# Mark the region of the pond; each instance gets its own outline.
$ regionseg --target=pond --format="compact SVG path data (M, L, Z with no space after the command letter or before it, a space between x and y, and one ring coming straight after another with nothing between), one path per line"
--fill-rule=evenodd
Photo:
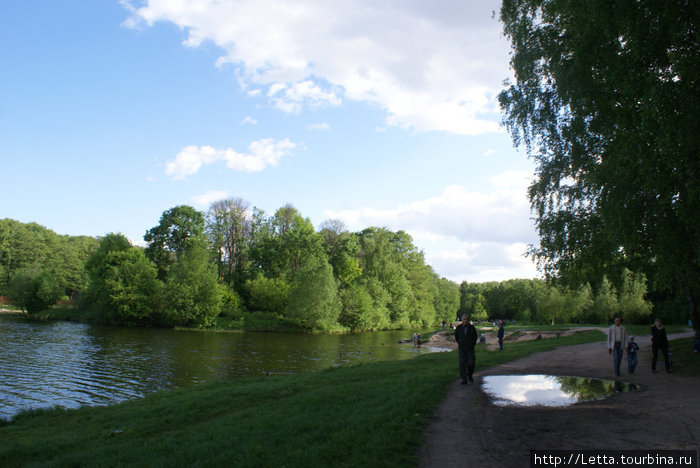
M97 326L67 322L39 323L25 321L20 318L0 316L0 418L8 418L21 410L53 406L75 408L84 405L104 405L140 397L150 392L186 386L209 381L244 377L298 373L374 361L408 359L433 350L428 347L415 347L410 344L398 344L399 340L411 336L413 331L323 335L237 332L231 333L161 329L133 329Z
M500 406L568 406L579 402L602 399L616 393L628 391L640 391L641 387L634 384L618 381L579 377L544 375L534 374L536 375L493 375L484 377L482 381L482 389L493 398L493 404Z

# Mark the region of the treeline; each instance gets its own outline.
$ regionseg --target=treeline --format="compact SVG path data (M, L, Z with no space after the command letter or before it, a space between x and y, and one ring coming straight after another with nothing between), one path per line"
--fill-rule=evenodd
M650 323L653 309L666 320L672 322L682 321L684 315L681 304L674 308L665 303L660 307L653 307L645 275L624 269L620 275L613 278L604 277L594 287L589 283L575 289L560 285L551 285L542 280L515 279L502 282L472 283L463 282L460 286L460 313L469 313L473 320L487 320L502 319L541 323L582 323L601 324L610 323L614 317L619 315L627 323Z
M98 244L97 240L88 236L71 236L59 235L35 223L26 224L10 219L0 219L0 295L11 296L15 304L31 312L36 312L56 303L60 299L68 300L87 288L88 278L85 265L90 253L94 251Z
M84 316L100 323L136 326L210 326L223 320L230 326L244 328L291 328L307 330L378 330L428 326L453 316L460 303L458 285L435 274L408 234L375 227L350 233L341 222L332 220L323 223L318 230L292 206L286 205L270 216L239 198L215 202L205 214L189 206L178 206L164 212L158 224L145 233L146 249L134 246L123 235L111 233L100 239L60 236L35 224L26 225L12 220L0 220L0 293L12 297L14 302L31 312L40 310L59 296L80 296L79 306ZM82 250L68 252L59 246L60 242L81 246ZM68 275L67 263L80 279ZM42 297L44 301L25 301L26 297Z

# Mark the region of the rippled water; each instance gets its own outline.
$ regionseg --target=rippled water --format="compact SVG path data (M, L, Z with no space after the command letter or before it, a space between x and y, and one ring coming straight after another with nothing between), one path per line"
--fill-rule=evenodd
M20 410L52 406L74 408L84 405L104 405L142 396L150 392L209 381L249 376L295 373L380 360L406 359L432 350L398 343L399 339L409 337L413 332L389 332L358 334L318 335L263 333L224 333L103 327L68 322L34 323L8 317L0 317L0 417L9 418Z

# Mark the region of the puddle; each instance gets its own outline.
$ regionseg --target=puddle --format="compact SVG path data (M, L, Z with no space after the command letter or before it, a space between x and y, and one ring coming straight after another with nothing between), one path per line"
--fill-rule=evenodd
M482 389L493 398L493 404L500 406L548 406L553 407L568 406L579 402L602 399L615 393L641 390L640 386L626 382L579 377L544 375L493 375L483 377Z

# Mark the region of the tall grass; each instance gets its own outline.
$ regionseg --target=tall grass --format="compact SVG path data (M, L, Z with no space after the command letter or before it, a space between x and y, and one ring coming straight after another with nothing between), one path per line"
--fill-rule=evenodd
M237 466L302 466L306 467L327 466L415 466L417 453L430 415L458 376L456 353L430 353L410 360L365 364L304 374L231 380L152 394L141 399L107 407L87 407L76 410L51 410L24 412L0 427L0 465L13 467L99 466ZM594 331L561 338L509 344L503 352L491 352L477 346L477 371L529 354L563 345L602 341L602 334Z

